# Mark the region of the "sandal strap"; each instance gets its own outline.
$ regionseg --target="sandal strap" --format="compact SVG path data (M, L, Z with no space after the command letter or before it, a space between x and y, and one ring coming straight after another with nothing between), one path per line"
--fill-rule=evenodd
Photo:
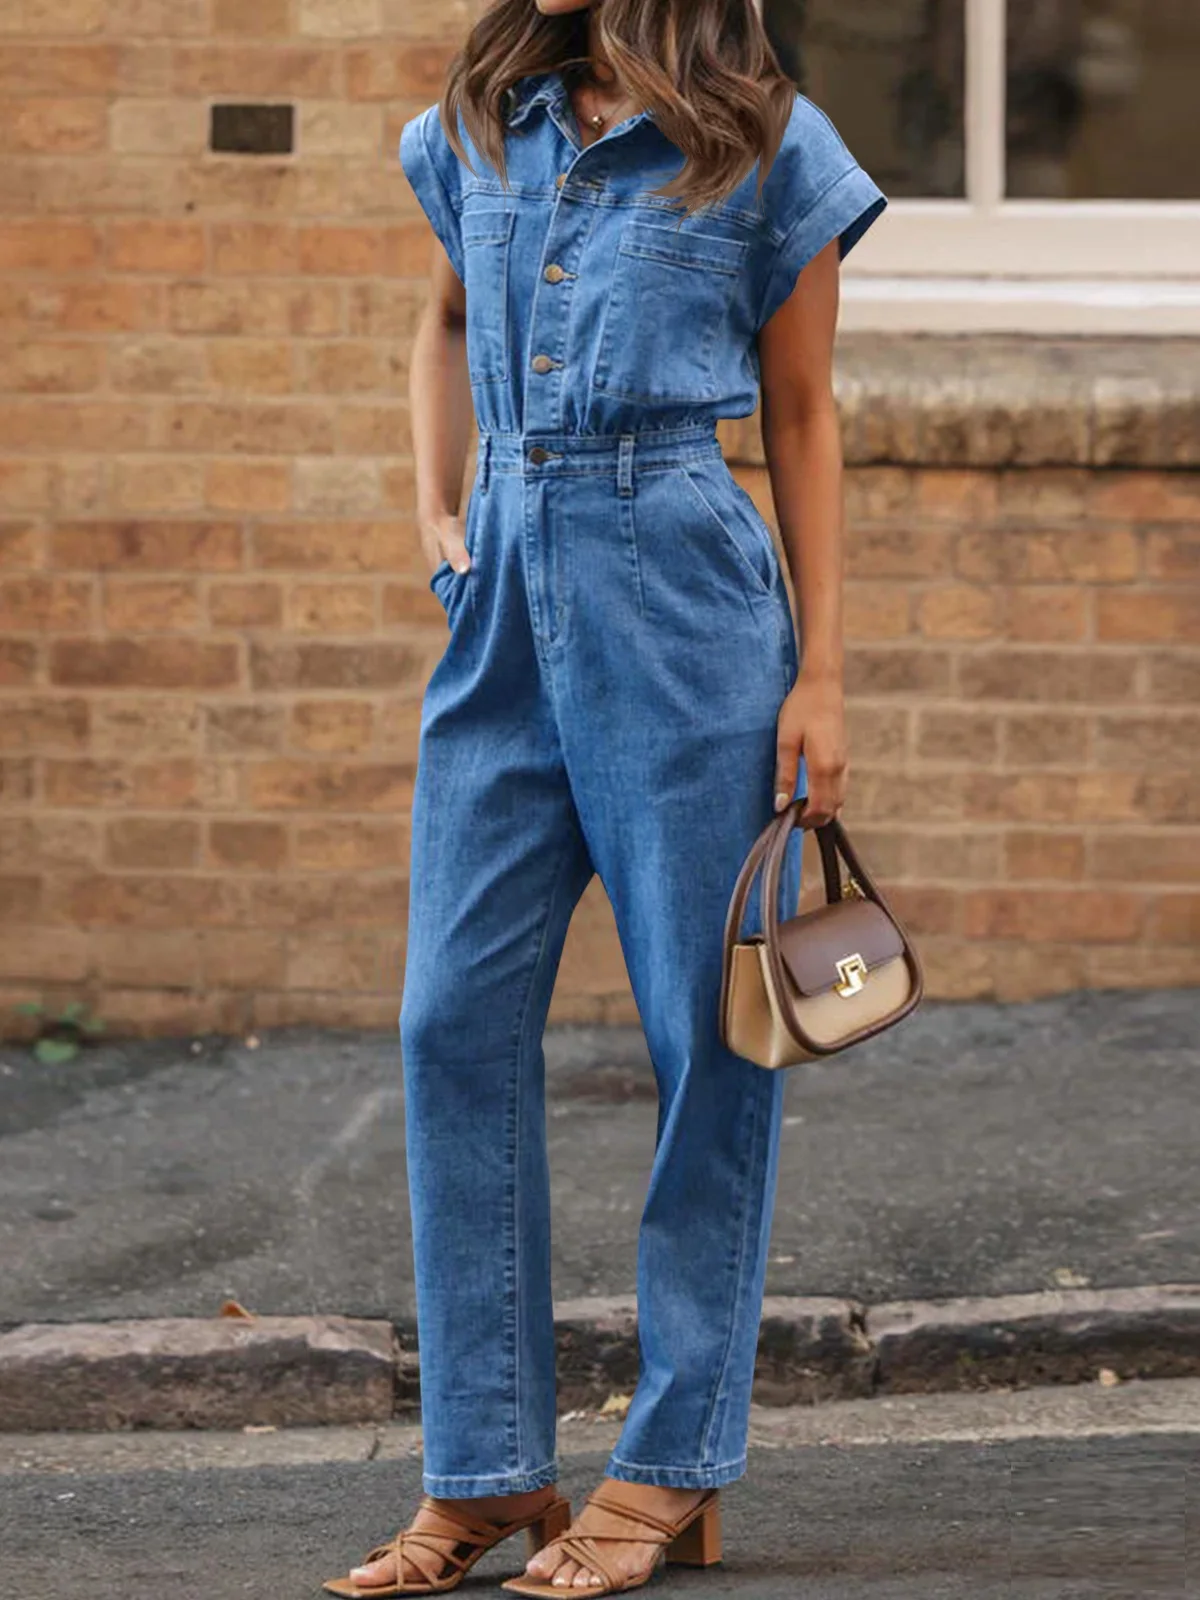
M645 1527L654 1530L660 1537L654 1540L636 1540L633 1542L661 1542L668 1543L677 1537L680 1531L680 1521L670 1522L655 1516L599 1486L588 1498L587 1503L608 1511L629 1521L640 1523ZM589 1533L589 1537L626 1542L631 1541L629 1533ZM693 1516L705 1502L701 1501L696 1509L687 1514Z
M594 1536L586 1534L573 1535L567 1534L554 1541L555 1546L586 1569L599 1575L609 1590L616 1591L624 1587L624 1582L610 1570L595 1545Z

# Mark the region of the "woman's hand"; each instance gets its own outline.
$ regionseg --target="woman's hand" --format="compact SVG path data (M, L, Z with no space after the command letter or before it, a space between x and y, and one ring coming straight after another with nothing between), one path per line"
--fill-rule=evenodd
M429 563L431 573L442 559L447 559L456 572L465 573L471 564L464 537L464 520L458 513L442 512L435 516L423 519L420 523L420 535L422 547Z
M843 686L840 677L809 675L802 670L780 709L777 724L777 745L775 809L779 812L790 802L797 780L800 757L804 757L807 775L807 802L802 813L806 825L819 826L834 818L845 802L848 772Z

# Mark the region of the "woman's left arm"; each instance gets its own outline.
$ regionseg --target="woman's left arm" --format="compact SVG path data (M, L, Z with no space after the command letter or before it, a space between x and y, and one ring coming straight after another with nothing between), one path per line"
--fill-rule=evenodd
M839 244L835 238L803 268L790 295L759 332L762 431L768 471L799 614L802 666L781 707L777 724L776 811L791 801L802 753L808 780L805 820L817 826L835 816L845 800L848 771L844 702L843 606L843 465L839 422L832 387L833 349L839 302Z

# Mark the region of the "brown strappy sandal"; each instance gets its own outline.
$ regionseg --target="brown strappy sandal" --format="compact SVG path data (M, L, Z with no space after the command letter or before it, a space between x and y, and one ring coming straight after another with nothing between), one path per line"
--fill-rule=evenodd
M537 1511L503 1525L475 1518L424 1495L419 1505L435 1513L437 1519L418 1529L408 1528L371 1550L360 1564L366 1566L390 1553L395 1555L397 1583L360 1587L349 1577L327 1580L322 1587L328 1592L352 1600L387 1600L393 1596L440 1594L456 1588L473 1565L489 1550L523 1528L527 1531L527 1548L530 1558L571 1524L570 1502L559 1496ZM434 1554L446 1569L438 1579L401 1581L405 1546L422 1548ZM449 1554L435 1540L455 1539L456 1544Z
M659 1566L668 1562L692 1566L711 1566L721 1561L721 1534L718 1489L712 1489L675 1524L657 1518L613 1493L611 1486L599 1486L585 1502L611 1512L648 1531L626 1531L618 1533L562 1534L549 1541L582 1567L602 1578L602 1585L565 1589L549 1581L523 1576L505 1581L500 1587L515 1594L537 1597L561 1597L565 1594L598 1597L631 1591L645 1585ZM644 1571L623 1580L608 1569L596 1546L598 1542L653 1542L661 1547Z

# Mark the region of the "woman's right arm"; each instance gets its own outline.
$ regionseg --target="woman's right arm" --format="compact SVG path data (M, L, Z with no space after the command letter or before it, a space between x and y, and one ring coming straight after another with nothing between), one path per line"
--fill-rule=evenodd
M409 379L410 420L416 484L416 512L420 542L432 569L444 555L459 572L466 571L470 563L463 539L463 521L460 512L466 457L474 416L466 353L466 292L442 245L435 240L429 297L420 319L412 346Z

